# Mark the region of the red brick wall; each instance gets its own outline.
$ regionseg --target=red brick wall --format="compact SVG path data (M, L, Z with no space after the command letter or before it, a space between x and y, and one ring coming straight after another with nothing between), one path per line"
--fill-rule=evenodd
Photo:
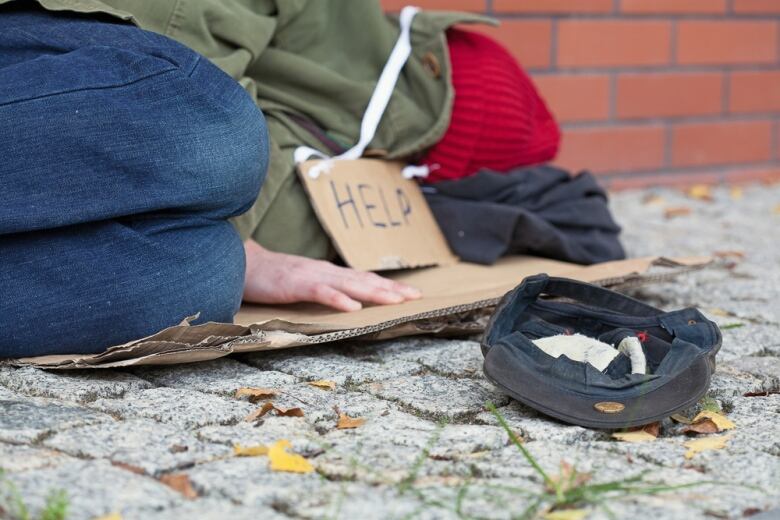
M564 137L558 163L570 169L591 169L613 188L663 184L780 179L780 0L419 0L412 2L381 0L386 9L394 11L409 3L432 9L465 10L490 14L502 20L501 27L484 29L504 43L528 69L562 125Z

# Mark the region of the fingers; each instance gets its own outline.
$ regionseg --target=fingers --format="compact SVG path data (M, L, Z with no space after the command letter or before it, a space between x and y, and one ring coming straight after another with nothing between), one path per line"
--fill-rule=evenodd
M330 285L352 298L359 301L384 305L391 304L398 304L411 299L416 299L421 296L419 291L405 285L394 282L372 273L363 272L337 267L328 281Z
M352 312L362 309L362 304L343 293L326 284L318 284L313 287L312 293L310 299L312 301L345 312Z

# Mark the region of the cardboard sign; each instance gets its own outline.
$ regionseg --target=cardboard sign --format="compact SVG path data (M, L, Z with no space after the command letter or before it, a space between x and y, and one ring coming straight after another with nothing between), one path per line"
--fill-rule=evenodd
M360 270L375 271L453 264L458 259L451 251L417 183L403 178L401 163L367 159L334 161L330 169L315 179L308 175L309 170L320 161L309 161L299 165L299 173L316 214L341 256L349 266Z

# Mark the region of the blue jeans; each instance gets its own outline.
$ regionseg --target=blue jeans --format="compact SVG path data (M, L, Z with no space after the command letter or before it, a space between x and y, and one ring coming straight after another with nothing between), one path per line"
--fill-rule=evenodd
M239 308L244 280L245 260L241 240L227 219L245 212L256 200L268 163L268 140L265 121L250 96L234 81L197 53L169 39L126 24L34 10L0 10L0 290L0 358L67 353L94 353L180 323L185 317L200 314L196 324L209 321L230 322Z

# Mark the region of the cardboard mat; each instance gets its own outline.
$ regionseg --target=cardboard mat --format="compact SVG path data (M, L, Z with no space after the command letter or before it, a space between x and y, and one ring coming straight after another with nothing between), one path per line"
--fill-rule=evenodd
M516 286L527 276L542 273L581 280L609 287L636 285L669 278L690 270L699 269L711 263L709 258L664 259L659 257L635 259L585 266L538 258L518 256L506 258L490 267L464 263L393 273L390 277L419 288L424 294L423 299L390 306L374 306L352 313L339 313L317 305L258 306L245 305L235 319L235 324L211 323L193 326L184 323L168 328L148 337L110 348L102 354L41 356L3 361L15 365L28 365L50 369L82 369L187 363L214 359L234 353L271 350L326 343L350 338L368 340L374 340L421 334L462 335L479 333L483 330L491 309L504 294Z

